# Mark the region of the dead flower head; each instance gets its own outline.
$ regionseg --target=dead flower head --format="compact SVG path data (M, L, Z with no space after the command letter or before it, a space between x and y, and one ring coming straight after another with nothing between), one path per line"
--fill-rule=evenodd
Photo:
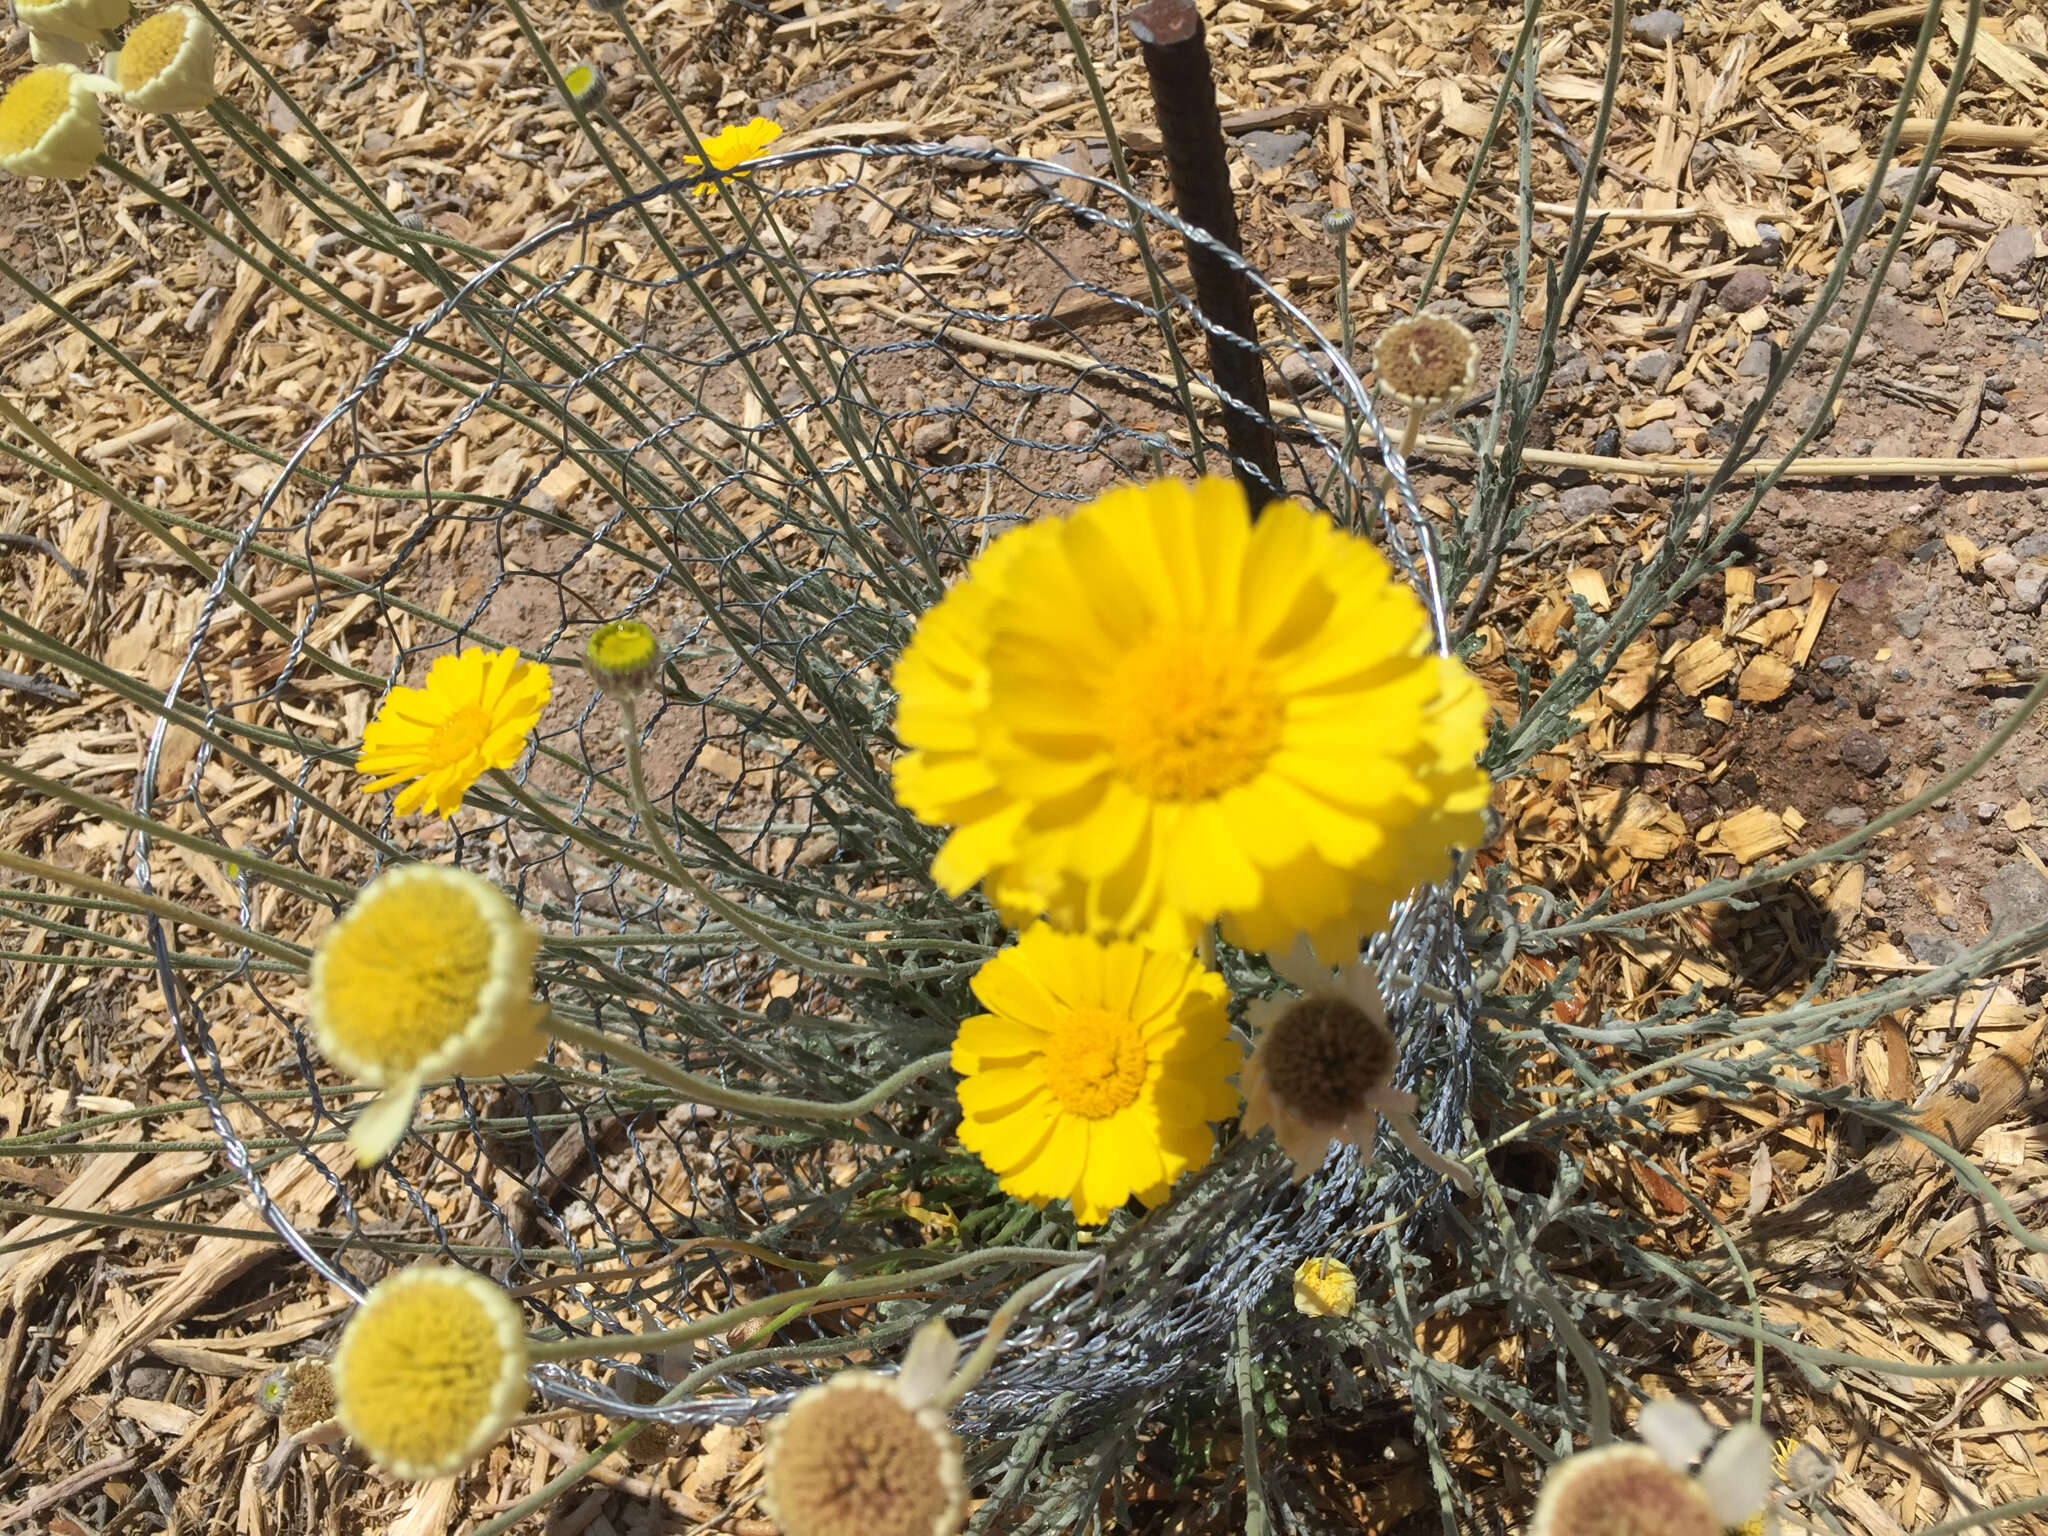
M1472 388L1477 376L1478 348L1470 332L1458 322L1441 316L1419 315L1391 324L1376 341L1373 354L1378 388L1412 410L1431 410L1457 401Z

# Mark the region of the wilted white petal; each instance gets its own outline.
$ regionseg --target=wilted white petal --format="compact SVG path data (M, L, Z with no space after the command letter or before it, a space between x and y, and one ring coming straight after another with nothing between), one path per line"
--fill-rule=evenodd
M1646 1405L1639 1416L1637 1432L1642 1441L1652 1447L1668 1465L1677 1470L1688 1470L1714 1440L1715 1430L1693 1404L1673 1399L1660 1399Z
M900 1401L913 1410L933 1401L949 1382L958 1358L958 1345L944 1320L933 1319L918 1330L910 1344L896 1378L896 1391Z
M1717 1518L1724 1526L1739 1526L1754 1516L1765 1506L1773 1478L1773 1446L1768 1436L1754 1424L1744 1423L1728 1431L1714 1447L1697 1479Z
M1285 954L1270 954L1268 958L1275 972L1302 992L1331 991L1331 973L1316 957L1308 936L1304 934L1297 936L1295 943Z

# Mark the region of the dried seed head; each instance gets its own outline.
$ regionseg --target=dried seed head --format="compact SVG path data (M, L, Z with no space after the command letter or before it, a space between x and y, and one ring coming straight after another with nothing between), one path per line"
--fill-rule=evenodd
M1310 993L1289 1005L1267 1028L1259 1043L1267 1084L1277 1106L1315 1125L1339 1125L1363 1111L1368 1094L1389 1084L1399 1052L1386 1023L1342 996Z
M770 1433L765 1456L764 1489L772 1514L785 1536L954 1536L965 1522L966 1493L959 1446L937 1407L908 1407L888 1377L851 1369L800 1395Z
M294 1435L334 1418L336 1410L336 1399L330 1371L324 1360L302 1359L284 1366L285 1391L280 1418L283 1430L288 1435Z
M1692 1477L1670 1467L1656 1451L1641 1444L1614 1444L1568 1457L1553 1467L1544 1480L1528 1536L1722 1536L1722 1529L1706 1496Z
M1398 321L1384 331L1373 348L1378 387L1412 410L1432 409L1454 402L1472 388L1477 376L1478 348L1470 332L1458 322L1443 317L1423 315Z

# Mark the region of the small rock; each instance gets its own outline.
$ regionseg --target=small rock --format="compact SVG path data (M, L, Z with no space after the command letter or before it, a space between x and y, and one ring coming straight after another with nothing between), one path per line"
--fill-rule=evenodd
M1931 538L1916 546L1908 557L1914 563L1928 563L1944 555L1948 551L1945 542L1939 538Z
M1100 16L1103 9L1102 0L1070 0L1070 12L1076 21L1091 21Z
M993 153L995 147L992 139L985 135L970 134L957 136L947 140L944 147L959 153L936 157L936 164L942 168L971 173L989 169L988 162L971 156Z
M1937 966L1948 964L1961 956L1964 947L1959 941L1944 934L1911 933L1906 935L1906 945L1917 962Z
M1673 430L1667 422L1659 421L1646 424L1628 433L1624 445L1629 452L1639 455L1655 455L1672 453L1676 446Z
M1840 750L1843 764L1866 777L1874 778L1885 771L1890 762L1889 746L1877 736L1861 731L1849 731L1842 739Z
M2007 666L2016 670L2032 669L2035 665L2035 654L2032 646L2023 642L2015 642L2008 645L2004 653L2004 661Z
M1591 359L1588 353L1581 351L1568 356L1553 369L1550 382L1552 388L1573 388L1586 382L1591 372Z
M1310 141L1307 135L1296 133L1278 133L1258 129L1240 137L1239 144L1248 159L1261 170L1273 170L1282 167Z
M1678 13L1663 8L1631 20L1628 27L1632 35L1644 41L1659 44L1674 42L1683 34L1684 20Z
M1831 807L1825 811L1823 819L1829 826L1844 829L1852 829L1864 825L1868 818L1864 810L1859 806L1844 804Z
M1980 557L1979 568L1988 578L2003 582L2011 582L2019 571L2020 562L2013 551L2002 549L1995 549Z
M1293 390L1298 391L1316 386L1319 382L1314 363L1303 353L1291 350L1281 358L1278 371L1283 381Z
M1775 349L1769 340L1759 337L1751 341L1738 362L1735 370L1736 376L1744 378L1768 378L1775 361Z
M1974 809L1974 813L1979 823L1988 824L1997 816L2002 808L1999 803L1995 801L1986 800L1978 802Z
M1697 378L1687 381L1681 392L1681 399L1698 416L1710 419L1719 417L1725 409L1725 398L1703 380Z
M2022 559L2037 558L2048 556L2048 533L2031 533L2023 536L2014 542L2012 549L2013 553Z
M1560 511L1565 517L1575 520L1604 513L1612 503L1611 493L1603 485L1587 484L1566 489L1559 498Z
M1075 394L1070 396L1067 402L1067 409L1070 419L1087 422L1095 420L1101 413L1093 402L1082 395Z
M2048 592L2048 567L2034 562L2026 562L2021 565L2013 580L2013 603L2021 612L2034 613L2039 611Z
M1824 674L1833 677L1841 677L1853 667L1855 658L1847 654L1834 654L1822 659L1819 665Z
M2035 257L2035 237L2033 229L2022 226L2007 226L1993 237L1985 253L1984 268L1989 275L2005 281L2024 276Z
M1635 382L1647 384L1658 384L1664 379L1673 362L1671 355L1667 350L1657 349L1639 354L1629 362L1625 370L1628 378Z
M1826 741L1826 732L1809 722L1793 728L1785 737L1782 744L1785 751L1792 752L1802 751Z
M920 459L937 464L959 463L966 455L957 440L958 432L957 423L950 420L929 421L916 428L912 436L912 450Z
M1719 291L1718 298L1722 307L1732 313L1740 313L1768 301L1772 295L1774 285L1770 274L1759 267L1745 266L1729 276Z
M1965 659L1965 665L1970 671L1979 673L1989 671L2000 665L2000 659L1997 653L1987 647L1979 646L1969 649Z
M1921 270L1928 277L1945 276L1951 271L1959 254L1959 245L1953 238L1944 237L1931 244L1922 259Z
M1996 826L1990 830L1988 840L1991 847L2000 854L2010 854L2016 852L2018 847L2018 840L2015 834L2003 826Z
M1062 434L1067 442L1077 445L1085 443L1094 435L1094 430L1088 422L1076 418L1065 423L1062 429Z
M1591 441L1590 450L1593 455L1603 457L1612 457L1619 451L1621 444L1620 430L1617 426L1611 424L1597 432Z
M1993 936L2012 933L2048 920L2048 881L2026 861L2016 861L2000 868L1981 888L1981 894L1990 914L1990 929Z

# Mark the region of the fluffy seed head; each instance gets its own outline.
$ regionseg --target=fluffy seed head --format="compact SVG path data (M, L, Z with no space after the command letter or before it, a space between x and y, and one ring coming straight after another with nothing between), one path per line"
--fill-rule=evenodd
M1359 1112L1368 1093L1389 1083L1397 1060L1397 1044L1385 1024L1343 996L1310 994L1291 1004L1270 1026L1261 1042L1267 1082L1275 1099L1305 1120L1326 1124L1345 1121Z
M824 1385L802 1393L771 1432L766 1451L764 1489L772 1514L786 1536L953 1536L964 1522L967 1498L958 1444L937 1408L906 1406L888 1378L864 1371L844 1371Z
M1655 1450L1640 1444L1614 1444L1568 1457L1551 1469L1543 1484L1528 1536L1723 1536L1707 1498L1691 1477L1668 1466Z
M1373 348L1378 387L1411 409L1431 409L1452 403L1472 388L1477 373L1478 351L1474 338L1461 324L1447 318L1424 315L1398 321L1384 331Z

